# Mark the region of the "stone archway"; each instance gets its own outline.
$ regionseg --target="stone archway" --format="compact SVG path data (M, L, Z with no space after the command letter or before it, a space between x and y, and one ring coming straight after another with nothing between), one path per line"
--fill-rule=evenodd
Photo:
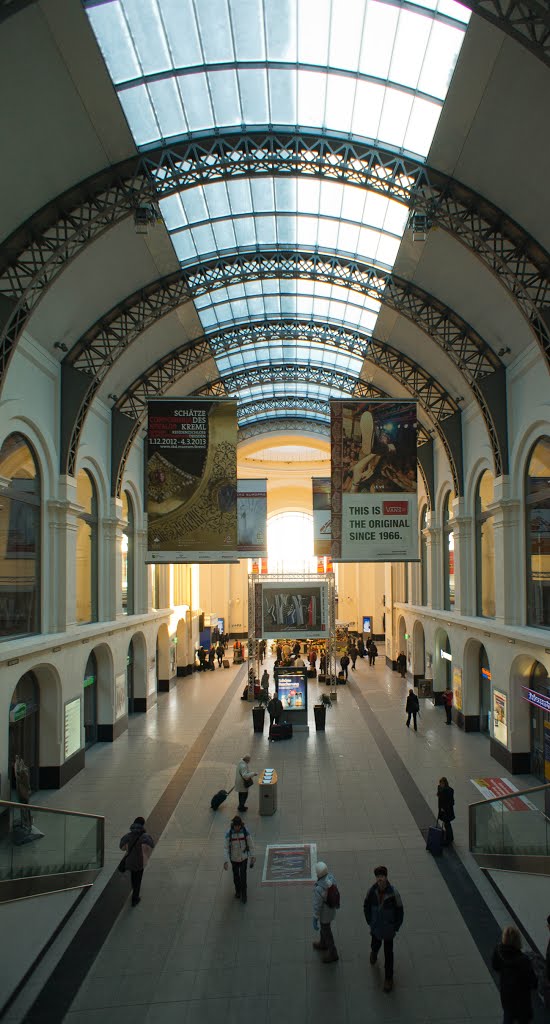
M417 620L413 625L412 641L411 670L413 677L414 685L425 678L425 638L424 629L421 621Z
M435 630L434 642L433 665L433 690L435 703L439 705L442 701L442 693L447 687L451 687L452 673L452 655L450 643L447 632L440 627ZM448 655L451 657L444 657Z
M95 658L97 670L97 742L111 742L127 728L127 713L124 702L120 701L123 710L117 720L117 698L115 686L113 653L108 644L102 643L93 648L92 652ZM121 673L116 682L118 688L124 687L124 695L126 691L125 673Z
M159 628L157 635L156 648L157 691L161 692L168 692L170 685L170 641L168 628L167 624L162 624Z
M137 632L132 635L130 642L133 650L133 709L134 713L147 711L148 706L147 697L148 682L147 675L147 651L145 637L141 632Z
M532 700L531 695L541 692L540 680L548 681L548 672L543 664L525 654L515 658L510 670L508 745L510 749L514 772L523 773L531 773L542 780L544 776L544 728L545 720L550 722L550 715Z

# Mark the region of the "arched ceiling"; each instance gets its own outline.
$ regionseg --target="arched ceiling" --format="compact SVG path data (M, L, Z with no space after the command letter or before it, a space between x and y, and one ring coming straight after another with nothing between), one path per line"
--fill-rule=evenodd
M536 353L545 375L550 363L550 230L535 208L541 189L536 167L515 153L516 182L504 161L494 162L500 146L534 129L550 97L548 61L549 17L536 1L459 3L449 0L352 0L343 8L333 0L60 0L56 5L0 2L5 60L0 76L12 85L24 53L30 73L16 91L17 103L0 114L2 137L13 138L14 159L0 169L0 188L10 196L0 220L0 397L9 397L10 367L19 343L28 337L62 364L61 470L75 473L88 413L98 401L113 411L113 491L140 429L146 398L162 394L228 394L238 398L241 443L260 436L326 437L329 398L356 393L417 398L423 447L433 434L443 445L458 494L462 475L461 416L469 406L483 423L497 476L508 469L506 368L528 349ZM17 133L26 122L43 142L34 168L21 137L22 181L17 180ZM54 124L50 148L43 127L49 112ZM542 164L550 145L537 137ZM72 131L56 131L63 118Z

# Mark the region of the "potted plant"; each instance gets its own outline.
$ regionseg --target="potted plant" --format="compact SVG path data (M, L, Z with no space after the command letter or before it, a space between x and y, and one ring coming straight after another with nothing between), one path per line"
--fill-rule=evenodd
M266 695L265 691L261 690L259 695L256 699L257 701L256 705L252 708L253 726L254 732L263 733L264 729L265 711L265 706L268 701L268 695Z
M326 710L332 707L332 702L328 694L322 693L320 696L320 703L314 705L314 712L316 728L316 731L325 731Z

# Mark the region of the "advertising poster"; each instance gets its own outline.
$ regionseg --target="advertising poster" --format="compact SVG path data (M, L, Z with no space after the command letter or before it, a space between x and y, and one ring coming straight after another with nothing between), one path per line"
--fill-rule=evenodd
M256 593L260 592L260 615L256 614L256 635L276 638L296 636L307 637L324 637L328 631L328 595L326 583L286 583L283 579L279 582L256 583Z
M78 697L66 703L64 709L64 759L68 759L81 749L81 698Z
M415 402L379 400L363 401L331 400L331 505L332 557L335 561L418 561L417 476L417 427Z
M150 401L148 407L147 458L146 469L146 507L148 522L147 562L234 562L238 544L236 447L237 443L237 402L227 400L174 398Z
M262 882L268 884L285 883L310 882L316 878L315 869L315 864L317 860L317 849L316 844L305 843L307 844L283 844L266 846Z
M267 482L264 478L259 480L237 480L238 553L261 555L267 555Z
M498 690L493 690L493 736L497 741L506 746L508 737L507 712L507 696Z
M501 797L517 793L518 789L511 781L505 778L495 777L478 777L470 780L486 799L491 799L497 797ZM501 805L504 811L515 811L524 812L530 810L536 810L536 806L524 797L513 797L509 800L504 800Z
M307 678L306 669L276 668L274 671L275 685L277 694L283 705L284 711L302 711L307 712Z
M126 680L126 673L121 673L115 677L115 720L117 720L123 716L127 711Z
M453 671L452 686L454 702L456 708L459 712L463 710L462 695L462 670L458 668L454 668Z
M314 555L319 556L331 555L331 478L312 478L312 495L314 539Z
M362 632L370 634L372 631L372 615L363 615L362 619L363 623Z

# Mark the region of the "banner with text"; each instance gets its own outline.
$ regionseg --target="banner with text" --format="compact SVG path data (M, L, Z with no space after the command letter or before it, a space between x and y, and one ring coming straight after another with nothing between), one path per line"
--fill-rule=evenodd
M314 555L319 556L331 555L331 478L312 478L312 495L314 538Z
M332 557L335 561L418 561L417 480L417 436L416 403L411 401L373 400L367 401L331 400L331 511Z
M146 562L229 562L238 559L236 452L237 440L237 402L228 400L175 398L149 401L148 419L146 481L146 508L148 516L148 540Z
M266 479L245 480L237 481L238 548L238 555L267 555L267 483Z

